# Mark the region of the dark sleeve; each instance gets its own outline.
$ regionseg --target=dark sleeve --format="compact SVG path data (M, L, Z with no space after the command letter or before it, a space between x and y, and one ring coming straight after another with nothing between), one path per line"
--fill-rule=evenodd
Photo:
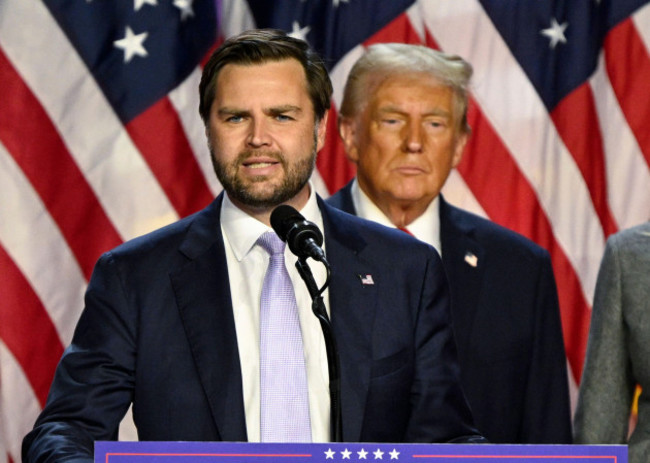
M474 426L473 419L466 399L460 384L460 371L451 324L449 291L442 264L437 254L432 253L423 280L419 311L415 326L415 356L415 369L411 395L411 413L404 442L485 442Z
M135 313L129 313L127 300L109 253L100 259L93 273L85 298L85 307L75 331L71 345L65 351L56 371L46 405L38 418L32 431L24 438L22 450L23 462L93 462L94 444L95 440L116 440L119 424L128 409L132 399L133 377L135 358Z
M521 434L522 442L539 443L568 444L572 442L571 417L568 388L567 361L565 353L557 291L550 261L548 254L544 254L544 258L540 259L540 275L535 302L534 338L525 398L524 413Z

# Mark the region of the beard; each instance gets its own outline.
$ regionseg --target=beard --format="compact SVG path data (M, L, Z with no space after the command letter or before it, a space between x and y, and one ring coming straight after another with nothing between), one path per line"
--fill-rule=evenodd
M247 150L240 153L235 160L230 163L224 163L217 160L212 147L210 146L211 157L215 173L223 188L232 200L251 208L260 210L272 208L290 200L298 194L307 183L315 167L316 155L316 138L310 154L290 164L280 151L267 151ZM270 183L268 177L263 175L244 179L238 175L239 169L248 158L260 155L272 158L281 164L285 175L280 184Z

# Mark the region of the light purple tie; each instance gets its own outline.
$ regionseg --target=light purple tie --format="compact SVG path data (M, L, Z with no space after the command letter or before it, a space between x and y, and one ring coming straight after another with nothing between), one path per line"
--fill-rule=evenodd
M270 254L270 260L263 284L260 313L260 346L261 442L311 442L311 433L307 381L300 324L297 305L292 283L285 266L284 254L285 244L274 232L266 232L256 242Z

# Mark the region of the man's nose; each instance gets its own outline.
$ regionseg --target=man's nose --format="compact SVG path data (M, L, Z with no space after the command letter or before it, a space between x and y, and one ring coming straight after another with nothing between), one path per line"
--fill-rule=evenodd
M411 153L418 153L422 152L423 142L422 138L423 136L423 130L420 124L416 123L408 123L405 128L406 133L405 136L405 148L406 152Z
M257 147L266 145L270 144L270 138L268 125L266 120L262 118L253 118L250 123L249 132L247 142L250 146Z

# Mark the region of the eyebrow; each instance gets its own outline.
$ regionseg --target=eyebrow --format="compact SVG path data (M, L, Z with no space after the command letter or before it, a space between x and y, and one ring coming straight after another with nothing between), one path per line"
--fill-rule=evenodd
M248 111L244 110L237 109L235 108L224 107L222 108L218 108L217 112L219 116L238 115L244 115L248 113Z
M298 106L288 104L286 105L275 106L268 108L264 108L264 113L270 115L277 115L291 112L300 113L304 112L302 108ZM218 109L217 113L221 116L230 116L234 115L239 116L245 116L250 114L249 110L240 109L232 107L223 107Z
M303 111L302 107L286 104L288 105L282 105L269 108L265 109L265 113L274 115L287 113L290 112L302 113Z
M390 113L407 114L407 111L405 111L401 108L393 105L388 105L378 108L379 113ZM437 108L434 109L423 114L425 116L439 116L449 118L451 118L451 112Z

